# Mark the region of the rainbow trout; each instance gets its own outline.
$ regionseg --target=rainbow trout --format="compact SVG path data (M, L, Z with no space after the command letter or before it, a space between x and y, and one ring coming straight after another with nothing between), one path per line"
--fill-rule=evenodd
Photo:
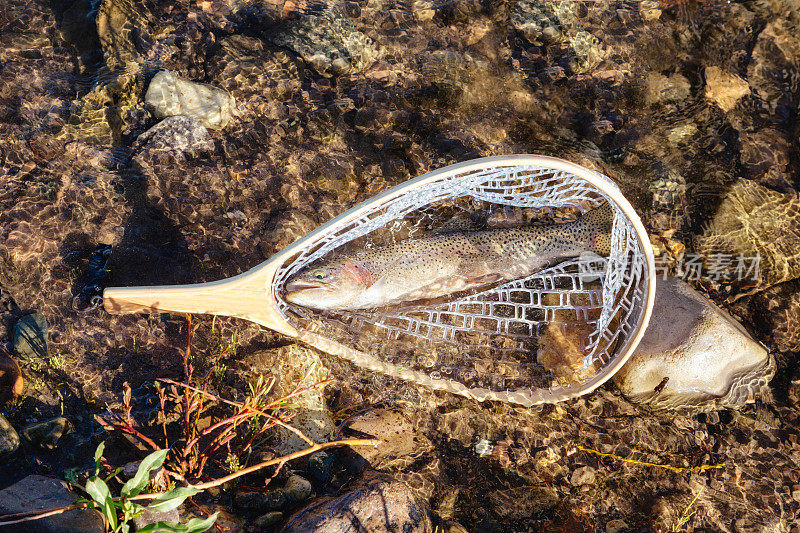
M320 260L299 271L285 284L286 300L294 304L321 310L355 310L375 308L426 299L433 299L495 283L526 277L545 267L589 251L606 256L609 252L611 228L614 212L607 203L585 214L575 221L560 224L446 233L402 241L389 245L339 254L327 260Z

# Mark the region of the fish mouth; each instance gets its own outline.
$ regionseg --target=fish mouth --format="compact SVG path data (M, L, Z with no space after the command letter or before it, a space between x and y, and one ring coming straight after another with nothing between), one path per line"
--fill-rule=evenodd
M312 289L331 290L326 284L318 283L311 281L301 280L289 281L285 286L285 291L287 294Z

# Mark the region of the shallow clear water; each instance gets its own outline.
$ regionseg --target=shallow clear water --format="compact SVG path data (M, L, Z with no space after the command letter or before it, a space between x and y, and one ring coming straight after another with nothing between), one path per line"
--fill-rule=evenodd
M93 294L92 286L205 282L241 273L348 208L404 180L451 163L494 154L539 153L565 158L613 177L659 243L671 238L691 253L762 254L763 277L754 283L704 276L696 283L737 317L778 359L773 402L737 412L659 419L628 403L610 388L557 408L523 411L496 405L488 407L410 387L325 359L344 386L358 390L366 404L401 406L441 445L413 466L395 470L427 499L455 486L462 492L455 518L480 530L570 530L570 524L589 523L601 529L612 519L624 519L631 530L671 525L702 485L697 514L688 527L730 531L788 531L800 508L796 495L800 453L797 426L798 281L798 105L800 101L800 10L791 0L717 1L545 1L250 2L214 0L170 2L4 0L0 16L0 287L24 311L38 310L48 318L52 352L64 357L59 369L26 368L37 385L15 416L31 420L65 406L86 443L96 431L86 413L116 399L125 379L135 387L178 369L175 348L184 342L182 319L165 315L116 317L72 303L76 296ZM157 70L170 69L185 79L225 89L236 101L236 114L223 129L187 128L139 137L160 121L144 96ZM556 486L563 498L559 510L523 516L481 495L541 484ZM679 475L609 462L574 451L578 444L649 461L728 462L726 470ZM222 322L223 336L239 330L240 354L282 347L288 340L232 320ZM570 484L570 471L584 464L596 469L599 482L587 489ZM101 245L112 245L107 277L86 270ZM469 450L482 438L501 445L494 457L479 459ZM7 479L17 478L37 460L16 457ZM41 471L55 472L77 457L45 458ZM20 311L5 303L4 319L10 326ZM541 457L547 449L559 456L554 464Z

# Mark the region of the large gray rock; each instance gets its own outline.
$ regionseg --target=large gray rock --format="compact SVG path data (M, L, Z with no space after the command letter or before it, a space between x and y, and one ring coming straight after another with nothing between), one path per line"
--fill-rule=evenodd
M30 361L41 361L46 360L48 352L48 331L47 322L44 316L35 312L34 314L26 315L19 319L14 325L12 337L12 344L14 351L24 359Z
M0 491L0 514L9 514L52 509L72 505L78 497L70 491L64 481L39 475L30 475L15 484ZM74 510L36 520L5 527L3 533L82 533L105 532L105 524L101 514L92 510Z
M402 531L408 533L425 533L433 531L428 511L418 503L406 485L388 476L375 476L362 482L350 492L334 498L330 497L321 498L293 515L283 530L284 533L296 533L312 531L316 533L346 533Z
M157 73L150 82L144 100L155 109L156 116L160 118L175 116L185 116L194 118L201 122L205 127L213 129L223 129L236 112L235 99L222 89L205 84L193 82L180 78L174 72L163 70Z
M764 392L775 371L775 360L737 321L683 281L676 278L658 279L655 303L651 320L643 338L632 357L614 377L615 383L626 396L635 401L647 404L656 410L683 408L702 410L730 407L738 408Z

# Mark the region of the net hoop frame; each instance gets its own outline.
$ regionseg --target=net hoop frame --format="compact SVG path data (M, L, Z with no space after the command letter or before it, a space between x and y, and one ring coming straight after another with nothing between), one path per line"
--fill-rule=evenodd
M536 166L572 174L594 186L621 211L634 230L639 248L645 255L644 294L644 306L638 322L622 352L618 353L592 378L576 386L563 387L558 390L538 389L527 392L521 390L499 391L472 388L444 379L434 379L423 372L405 369L401 370L366 353L310 331L297 331L297 338L308 344L351 361L361 367L439 390L444 390L481 401L495 400L529 406L545 403L555 403L589 393L604 384L626 363L638 345L649 323L655 298L656 280L654 253L647 233L636 211L614 182L605 175L572 162L549 156L520 154L484 157L442 167L400 184L354 207L317 228L276 255L275 259L283 263L302 250L313 246L323 237L352 223L379 205L388 203L432 183L458 175L494 167ZM269 291L274 299L281 280L276 277Z

